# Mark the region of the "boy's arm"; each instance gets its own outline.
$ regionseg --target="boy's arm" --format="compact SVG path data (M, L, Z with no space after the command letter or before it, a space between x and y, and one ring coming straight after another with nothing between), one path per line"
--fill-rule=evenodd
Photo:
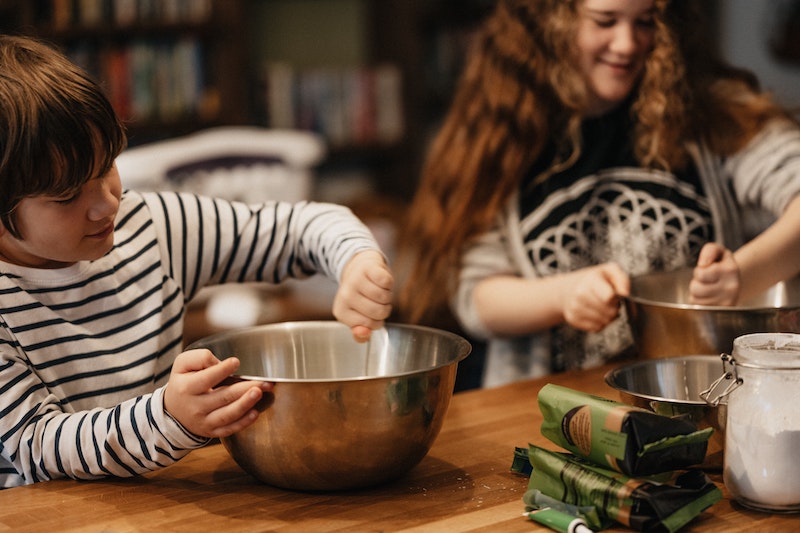
M207 439L192 435L167 415L163 407L163 389L124 402L114 407L71 413L63 410L57 398L48 392L47 387L14 351L7 346L0 350L0 391L3 401L0 417L1 454L0 461L0 487L14 486L63 477L78 479L92 479L108 476L127 477L154 470L175 462L194 449L207 444Z
M250 205L182 193L144 193L162 248L161 254L166 262L165 271L182 286L188 300L204 285L231 282L263 282L277 284L289 278L306 278L318 272L338 282L348 262L359 252L380 249L369 229L345 207L327 203L301 202L297 203L273 202L261 205Z

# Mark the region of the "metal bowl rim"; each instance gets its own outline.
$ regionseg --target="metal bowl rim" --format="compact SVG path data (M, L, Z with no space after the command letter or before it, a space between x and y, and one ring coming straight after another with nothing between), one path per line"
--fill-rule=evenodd
M671 309L702 311L709 311L731 313L742 311L754 312L755 311L771 312L778 311L791 311L800 309L800 305L785 306L767 305L736 305L732 306L718 305L703 305L661 301L631 294L621 297L625 300L642 305L647 305ZM631 287L635 284L636 280L657 277L671 278L675 276L687 276L692 272L693 268L681 268L673 271L659 271L641 274L631 277Z
M620 392L651 401L670 402L689 405L709 406L709 404L703 400L691 400L677 399L658 396L632 391L615 383L614 377L627 370L642 366L662 366L663 363L667 363L693 361L702 361L705 363L709 363L713 361L720 365L720 377L723 372L721 357L713 355L702 355L698 354L675 357L667 357L651 359L624 364L614 369L610 370L605 374L604 379L607 385Z
M459 353L453 360L423 369L412 370L377 376L362 376L323 378L290 378L255 376L239 374L232 374L236 378L249 381L261 381L273 383L294 383L298 384L313 383L337 383L374 381L419 375L457 364L467 357L472 352L472 346L468 341L459 335L448 331L421 325L386 323L387 328L422 331L449 338L456 343ZM241 334L264 330L276 330L299 329L310 327L335 328L347 328L344 324L334 320L311 320L307 321L290 321L237 328L217 333L201 338L187 346L185 350L204 348L206 344Z
M646 305L663 308L672 309L734 313L743 311L752 312L773 312L777 311L786 312L794 311L800 309L800 306L760 306L756 305L750 306L743 306L737 305L733 306L692 304L668 302L655 300L639 296L628 295L621 298L640 305Z

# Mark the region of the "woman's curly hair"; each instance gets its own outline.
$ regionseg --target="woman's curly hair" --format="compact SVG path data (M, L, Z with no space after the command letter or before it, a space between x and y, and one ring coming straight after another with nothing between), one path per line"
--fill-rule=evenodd
M580 153L580 127L588 105L588 88L578 64L574 45L582 0L501 0L478 32L445 121L430 148L401 243L408 256L409 269L400 296L399 315L410 323L435 320L455 288L461 253L473 238L488 230L548 141L558 146L556 162L541 180L576 161ZM719 61L705 37L711 33L696 0L655 0L655 39L632 105L635 155L643 166L664 169L680 169L688 163L686 140L702 141L721 154L729 153L744 145L768 118L784 113L765 95L760 93L754 76Z

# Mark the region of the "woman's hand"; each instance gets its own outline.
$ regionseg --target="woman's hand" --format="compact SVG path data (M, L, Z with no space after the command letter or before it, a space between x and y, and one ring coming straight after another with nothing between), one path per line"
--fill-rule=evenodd
M529 335L566 323L575 328L586 331L595 332L602 330L619 315L620 297L629 295L630 289L630 277L617 263L605 263L569 272L533 278L526 278L515 275L498 275L485 278L476 285L472 294L473 302L483 326L497 336L510 336Z
M265 393L271 393L274 384L266 382L242 381L228 385L216 386L239 368L239 359L230 358L220 361L208 349L196 349L179 354L174 362L169 381L164 393L164 405L167 412L189 431L197 435L211 438L226 437L251 425L257 418L258 412L254 407Z
M697 265L693 271L693 276L689 286L690 303L698 305L735 305L738 301L741 288L741 278L739 268L731 251L716 243L708 243L703 246L699 255Z
M579 270L565 276L570 276L569 289L564 293L563 314L564 321L574 328L590 332L598 332L607 326L619 316L620 296L628 296L630 289L630 278L617 263L605 263Z
M355 255L345 266L340 284L333 303L333 313L336 319L350 327L354 338L361 343L370 339L371 331L383 327L385 319L389 317L392 306L394 278L382 254L376 251L364 251Z

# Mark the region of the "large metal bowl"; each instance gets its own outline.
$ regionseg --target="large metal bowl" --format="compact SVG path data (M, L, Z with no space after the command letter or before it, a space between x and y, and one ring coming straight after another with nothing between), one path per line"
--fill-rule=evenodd
M642 360L625 364L608 372L605 377L606 384L617 390L622 402L668 416L688 416L700 429L710 427L715 430L709 442L706 458L702 466L709 468L721 468L722 464L727 410L727 403L721 402L715 406L710 405L700 397L700 393L710 387L724 372L720 356L704 355L689 355L689 356Z
M264 406L257 421L246 429L221 440L228 452L244 470L267 484L295 490L324 491L360 488L390 481L401 476L423 459L437 436L453 393L457 363L470 354L470 343L455 334L430 328L406 325L387 325L386 330L374 332L368 344L355 343L348 327L334 321L281 322L216 334L193 343L189 348L208 348L220 359L237 356L242 362L237 375L276 383L271 404Z
M778 283L767 291L736 306L703 306L690 304L688 287L692 274L691 268L673 272L657 273L631 277L631 295L624 300L637 352L643 358L654 358L701 354L717 355L724 352L730 353L735 338L745 334L763 332L800 333L800 277Z

